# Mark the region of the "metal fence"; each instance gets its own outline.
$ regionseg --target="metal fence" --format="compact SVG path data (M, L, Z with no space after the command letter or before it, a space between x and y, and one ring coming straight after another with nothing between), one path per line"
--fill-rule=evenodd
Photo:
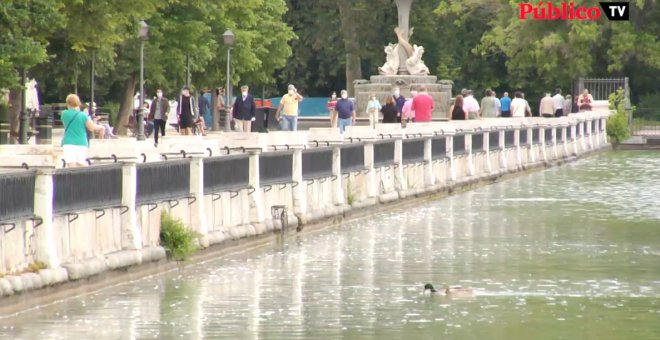
M506 130L504 134L505 134L505 147L507 148L511 148L515 147L515 130Z
M499 139L500 139L500 135L499 131L493 131L495 132L490 132L488 133L489 143L489 150L493 151L500 150Z
M472 134L472 152L475 153L483 152L484 150L484 134L482 133Z
M454 135L453 138L452 149L453 147L453 155L461 155L465 154L465 135Z
M137 203L141 204L161 202L170 199L176 199L186 197L190 195L190 161L187 159L158 162L137 164Z
M379 167L392 165L394 162L394 155L395 145L393 141L385 141L379 142L374 143L374 167Z
M34 204L35 182L36 175L34 171L22 171L3 174L0 174L0 221L9 221L32 217L34 214Z
M357 144L343 145L340 152L341 172L344 174L365 169L364 144Z
M402 163L405 164L419 163L424 161L424 157L425 141L422 139L407 139L402 141Z
M435 160L441 160L445 158L446 158L446 138L444 137L440 137L432 139L432 159Z
M270 152L261 154L259 160L259 167L260 183L262 186L267 185L289 183L293 182L293 151L279 151L277 152Z
M311 179L332 177L333 159L333 148L317 148L315 149L307 149L302 152L302 175L304 180Z
M595 100L608 100L610 94L616 92L620 88L624 90L628 88L628 77L624 78L579 78L577 92L574 94L581 94L584 89L588 89L589 92Z
M228 156L205 158L203 162L204 174L204 192L208 194L220 192L244 189L249 187L249 156L246 154Z
M122 198L122 166L115 164L81 168L63 169L56 170L53 176L54 192L53 206L54 214L59 214L112 207L120 206Z

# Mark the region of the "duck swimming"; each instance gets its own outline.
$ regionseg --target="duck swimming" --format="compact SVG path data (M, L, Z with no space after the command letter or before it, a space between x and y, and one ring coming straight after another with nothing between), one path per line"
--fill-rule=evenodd
M449 287L451 286L445 286L445 295L451 297L474 297L474 291L470 288L458 286ZM424 293L428 295L433 295L439 292L435 288L431 283L427 283L424 287Z

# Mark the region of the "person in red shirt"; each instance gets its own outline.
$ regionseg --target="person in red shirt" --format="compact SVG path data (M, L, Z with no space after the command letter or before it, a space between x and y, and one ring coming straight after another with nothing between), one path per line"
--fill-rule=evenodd
M413 98L412 109L415 113L415 122L431 122L432 118L432 112L434 108L434 101L432 97L428 94L425 86L420 86L418 95Z

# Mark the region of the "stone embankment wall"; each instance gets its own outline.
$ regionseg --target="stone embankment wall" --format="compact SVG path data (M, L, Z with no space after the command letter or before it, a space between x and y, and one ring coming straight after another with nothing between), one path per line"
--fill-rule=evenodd
M104 272L164 260L166 253L159 243L160 211L166 211L200 234L200 246L208 247L281 230L284 220L291 230L324 219L344 216L352 211L388 202L446 191L459 186L572 159L609 146L606 136L606 120L610 113L604 110L554 119L492 119L407 125L405 129L395 124L381 124L376 128L352 127L342 136L334 129L315 129L293 133L233 133L204 138L167 136L157 150L148 142L129 140L95 141L90 151L92 167L61 170L57 147L0 150L3 166L16 165L29 161L42 167L0 173L4 203L0 210L0 296L23 294L27 291L91 277Z

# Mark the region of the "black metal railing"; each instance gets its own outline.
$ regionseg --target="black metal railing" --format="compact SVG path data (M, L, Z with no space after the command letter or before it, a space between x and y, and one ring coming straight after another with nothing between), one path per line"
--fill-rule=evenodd
M262 186L276 184L291 183L293 180L293 151L280 151L276 152L268 152L260 155L259 164L260 183Z
M190 195L190 163L189 159L183 159L149 163L137 164L137 203L140 204L161 202L166 200L186 197Z
M484 134L482 133L475 133L477 134L473 134L471 139L472 141L472 152L475 153L483 152L484 150Z
M452 148L454 157L455 156L460 155L464 155L466 150L465 149L465 135L454 135L453 137Z
M556 141L557 143L561 143L564 141L563 138L563 127L558 127L556 128L555 129L556 137Z
M511 148L515 147L515 130L506 130L505 133L505 147L507 148Z
M540 136L540 129L538 128L534 128L532 131L532 144L535 145L539 144L541 143Z
M332 177L333 159L333 148L317 148L315 149L307 149L302 152L302 175L304 180L311 179Z
M547 145L551 145L553 144L552 133L552 129L545 129L544 134L544 138L546 146Z
M53 176L54 191L53 206L54 214L58 214L120 206L122 198L122 169L121 165L112 164L81 168L62 169L56 170Z
M402 147L402 163L405 164L419 163L424 161L424 155L425 141L422 139L407 139L403 140Z
M360 143L361 144L355 144L343 145L340 152L341 172L345 174L348 173L358 171L365 169L364 145Z
M203 159L204 175L204 192L208 194L220 192L244 189L249 187L249 156L245 154L207 158Z
M379 167L392 165L394 162L394 154L395 146L394 141L385 141L383 142L377 142L373 144L374 150L374 167Z
M33 171L21 171L9 173L0 174L0 221L7 221L18 220L24 218L32 217L34 213L34 198L36 173Z
M492 131L494 132L489 132L488 136L489 140L489 150L493 151L500 150L499 139L500 139L500 135L499 131Z
M441 160L445 158L447 154L446 151L446 138L444 137L439 137L437 138L433 138L432 141L432 159L435 160Z

